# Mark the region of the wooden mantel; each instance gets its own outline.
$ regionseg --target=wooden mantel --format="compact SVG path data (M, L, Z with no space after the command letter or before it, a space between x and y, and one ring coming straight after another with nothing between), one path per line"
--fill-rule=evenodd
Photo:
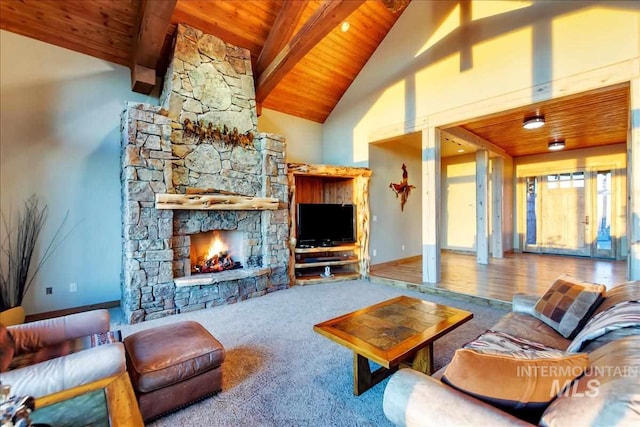
M327 165L319 164L295 163L288 163L288 173L292 175L326 176L331 177L353 178L361 176L368 177L372 176L372 171L368 168L344 166Z
M214 194L168 194L156 194L155 201L155 209L174 210L277 210L280 202L277 198Z

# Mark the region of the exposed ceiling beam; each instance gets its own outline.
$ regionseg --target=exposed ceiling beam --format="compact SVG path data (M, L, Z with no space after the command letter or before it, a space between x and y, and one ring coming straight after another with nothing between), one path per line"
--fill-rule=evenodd
M261 103L289 71L320 41L362 4L366 0L335 0L333 1L325 1L285 46L280 51L273 60L258 77L256 87L256 101Z
M143 0L140 5L136 42L132 53L130 69L132 90L139 93L149 94L154 88L156 81L156 70L165 38L170 19L178 0Z
M273 60L291 38L297 25L309 0L284 0L281 8L261 51L256 64L256 74L260 75Z
M493 157L497 156L505 158L511 158L511 156L502 148L459 126L445 129L443 131L451 136L462 140L477 146L481 149L484 149L490 152L490 156Z
M410 1L411 0L380 0L388 9L394 13L398 12L398 11L403 9L407 6Z

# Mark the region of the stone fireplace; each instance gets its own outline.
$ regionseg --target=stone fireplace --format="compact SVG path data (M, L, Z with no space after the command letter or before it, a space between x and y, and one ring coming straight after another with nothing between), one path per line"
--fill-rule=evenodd
M285 156L285 140L280 136L258 132L254 86L249 52L194 29L179 24L176 37L173 57L167 71L160 106L129 102L122 116L123 273L122 282L122 309L127 323L133 323L234 302L287 287L289 220L287 202L288 189ZM200 274L194 263L195 246L202 240L211 240L214 236L222 237L230 247L225 251L243 267ZM187 128L191 124L228 129L237 134L253 137L239 144L228 138L207 138ZM162 199L171 196L185 196L180 200L197 201L193 204L163 206ZM212 194L225 200L217 204L207 202ZM266 198L270 201L268 208L255 200Z

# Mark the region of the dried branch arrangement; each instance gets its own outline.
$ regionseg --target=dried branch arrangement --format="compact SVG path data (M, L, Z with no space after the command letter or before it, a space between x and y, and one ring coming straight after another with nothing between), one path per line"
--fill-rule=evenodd
M206 124L205 122L198 121L194 123L189 119L185 117L183 125L184 132L189 135L198 137L199 144L204 141L211 142L220 142L226 145L240 146L246 149L253 148L253 133L249 131L243 134L239 133L237 127L235 127L231 130L225 125L221 128L210 123Z
M68 217L68 211L52 238L42 253L41 257L30 272L31 263L41 230L46 221L48 209L46 205L41 207L36 196L32 195L25 203L24 213L19 214L16 223L12 223L11 214L7 217L4 212L0 212L2 220L0 233L3 237L0 246L0 310L5 310L22 304L23 297L29 289L35 277L45 263L70 232L63 236L61 234Z

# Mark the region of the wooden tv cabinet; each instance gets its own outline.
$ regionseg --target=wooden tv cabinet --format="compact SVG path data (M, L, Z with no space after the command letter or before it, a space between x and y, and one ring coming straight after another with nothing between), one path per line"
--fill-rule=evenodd
M329 282L368 277L370 262L368 253L369 237L369 194L368 187L372 170L366 168L296 163L287 163L288 175L290 210L290 235L289 241L290 251L289 274L291 284L300 285ZM356 242L352 244L341 244L336 246L298 247L297 230L297 203L343 203L356 205ZM326 267L329 267L329 275L326 275Z

